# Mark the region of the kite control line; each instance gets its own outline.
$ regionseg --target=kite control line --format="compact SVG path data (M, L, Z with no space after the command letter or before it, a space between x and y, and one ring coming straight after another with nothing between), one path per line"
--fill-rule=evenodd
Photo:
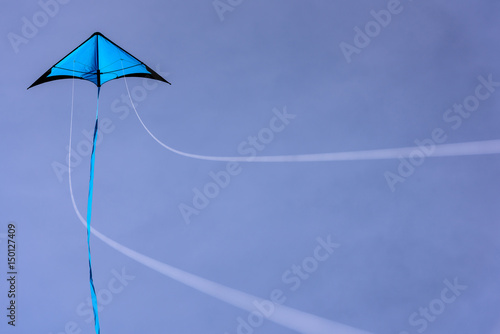
M90 172L89 187L87 209L87 238L88 250L89 266L90 286L93 309L95 328L96 334L100 334L100 326L99 322L97 301L95 289L93 281L91 260L90 241L90 237L91 231L90 227L91 223L92 203L93 195L94 168L95 160L95 154L96 140L98 128L98 117L99 103L100 87L98 87L97 99L96 116L95 126L94 130L92 151L90 165Z
M160 145L166 149L178 155L195 159L213 161L236 162L263 163L315 162L343 161L379 160L388 159L411 158L413 155L422 153L422 147L417 146L382 149L352 151L289 155L261 156L217 156L194 154L178 150L164 143L153 134L145 124L138 112L132 99L126 77L124 75L124 80L130 103L139 121L148 134ZM500 154L500 139L446 144L433 145L430 152L424 154L429 157L441 157L481 155Z

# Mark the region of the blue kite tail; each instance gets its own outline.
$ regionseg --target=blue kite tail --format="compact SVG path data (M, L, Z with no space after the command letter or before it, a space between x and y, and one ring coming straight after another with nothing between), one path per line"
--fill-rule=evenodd
M88 195L87 216L87 240L88 248L89 266L90 286L92 301L94 317L95 328L96 334L100 334L100 326L99 322L97 301L95 289L92 274L91 256L90 247L90 237L91 229L90 231L91 217L92 208L93 188L94 174L95 152L96 140L98 128L98 109L99 103L100 87L98 87L97 102L96 115L96 119L94 132L93 139L93 143L90 166L90 170L89 191Z

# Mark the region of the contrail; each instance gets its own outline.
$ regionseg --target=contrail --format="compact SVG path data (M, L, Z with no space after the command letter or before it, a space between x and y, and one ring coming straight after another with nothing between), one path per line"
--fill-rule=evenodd
M91 227L91 233L109 246L117 251L147 267L190 287L224 302L249 312L259 311L254 304L259 303L271 303L270 313L266 318L271 321L298 332L306 334L372 334L369 332L358 329L323 318L285 306L273 303L269 301L220 284L184 271L154 259L131 249L113 240ZM70 133L68 163L69 187L73 208L79 219L86 229L88 224L81 214L75 202L72 186L71 169L71 155L73 112L73 96L72 101L70 124Z

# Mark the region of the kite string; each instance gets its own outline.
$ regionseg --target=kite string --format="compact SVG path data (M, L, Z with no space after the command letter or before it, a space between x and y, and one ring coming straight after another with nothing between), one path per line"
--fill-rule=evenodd
M73 79L72 99L69 136L68 176L70 195L74 211L82 224L87 227L87 233L91 232L102 241L112 248L126 256L170 278L208 295L239 308L251 312L255 311L255 303L259 301L265 301L265 300L200 277L181 270L137 252L109 238L92 227L85 220L81 214L76 204L73 192L71 170L71 156L73 117L74 110L73 106L74 96L74 81ZM321 334L328 334L334 332L345 334L371 334L365 331L360 330L323 318L288 307L277 304L273 315L269 317L269 320L296 331L305 332L312 328L315 328L314 333Z
M87 242L88 246L89 268L90 286L93 309L95 328L96 334L100 334L100 327L98 313L97 299L93 280L91 260L90 241L91 227L90 229L91 221L92 206L93 192L94 170L95 160L95 154L96 140L98 128L98 117L99 103L100 87L98 87L97 97L96 118L93 139L92 153L91 155L90 168L89 191L88 195L87 212Z
M117 242L91 227L91 233L110 247L122 254L159 273L176 281L228 304L249 312L256 312L256 303L266 303L265 299L228 287L218 283L190 273L154 259L131 249ZM302 333L327 334L335 333L342 334L372 334L369 332L355 328L324 318L273 302L274 311L267 319L294 331ZM72 188L71 174L69 172L69 187L73 208L80 222L85 226L87 225L76 204L73 193Z
M173 148L160 141L148 128L143 121L138 112L132 99L127 80L123 70L125 84L130 103L140 123L150 136L159 144L168 150L176 154L187 157L196 159L214 161L239 162L313 162L336 161L375 160L387 159L410 158L415 155L419 155L424 154L429 157L460 156L495 154L500 154L500 139L492 140L457 143L436 145L432 142L432 146L423 148L419 146L383 149L341 152L336 152L312 154L290 155L264 156L210 156L194 154L181 151Z
M266 300L203 278L176 268L135 251L111 239L89 225L81 214L76 204L73 192L72 183L71 151L72 139L73 115L73 92L72 95L72 100L70 124L70 130L68 162L68 176L70 195L74 211L80 221L89 233L89 226L91 233L106 244L120 253L161 274L221 301L249 312L254 312L256 309L255 303L259 302L263 303L267 302ZM351 327L334 321L282 305L273 303L274 313L267 319L297 332L308 332L314 327L314 334L328 334L332 333L347 334L371 334L369 332Z

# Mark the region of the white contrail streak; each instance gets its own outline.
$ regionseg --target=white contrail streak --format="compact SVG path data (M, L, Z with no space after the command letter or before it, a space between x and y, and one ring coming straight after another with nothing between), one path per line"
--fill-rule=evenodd
M190 287L224 302L249 312L258 311L254 303L261 303L266 300L206 279L184 271L149 257L131 249L113 240L91 227L91 233L109 246L117 251L147 267ZM295 331L306 334L371 334L371 333L345 325L285 306L273 303L272 304L270 315L266 317L269 320ZM73 208L79 219L86 229L87 223L79 211L74 198L72 186L71 169L71 151L72 135L73 113L73 103L71 109L69 149L68 161L69 173L69 187Z

